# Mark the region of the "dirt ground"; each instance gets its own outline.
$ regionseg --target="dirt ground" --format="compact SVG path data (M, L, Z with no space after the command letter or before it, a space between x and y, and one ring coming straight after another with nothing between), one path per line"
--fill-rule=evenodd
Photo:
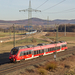
M72 55L66 58L64 58L60 60L56 61L57 67L58 68L56 68L53 70L48 70L44 69L44 67L46 64L44 63L50 62L50 61L44 62L43 62L40 64L36 64L36 66L29 66L26 68L22 69L18 71L16 71L12 73L11 74L12 75L75 75L75 55ZM40 66L41 67L43 68L43 72L45 73L40 73L39 70ZM6 75L10 75L10 74L6 74ZM55 61L52 61L52 62L56 62Z

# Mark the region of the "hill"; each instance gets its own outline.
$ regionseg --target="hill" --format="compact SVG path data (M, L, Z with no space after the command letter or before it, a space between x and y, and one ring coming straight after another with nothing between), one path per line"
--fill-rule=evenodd
M29 19L31 21L32 25L49 25L47 24L51 25L56 23L57 24L63 24L68 23L75 24L75 19L71 20L60 20L62 19L51 20L53 21L49 20L50 21L47 20L36 18L33 18ZM25 19L26 20L21 20L9 21L0 20L0 23L9 23L14 24L14 23L18 24L22 24L27 25L28 23L28 19Z

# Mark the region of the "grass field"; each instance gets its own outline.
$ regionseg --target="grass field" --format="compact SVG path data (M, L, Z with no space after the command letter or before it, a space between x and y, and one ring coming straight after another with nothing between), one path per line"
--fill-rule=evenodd
M43 39L35 38L37 37L36 35L33 39L32 37L23 39L21 40L17 40L16 42L16 46L23 46L33 44L33 45L37 45L39 43L51 43L45 39L49 38L53 40L57 38L54 36L45 36L48 38L46 38L43 36L37 35L41 38ZM0 43L0 53L10 52L10 51L13 47L13 41L9 42L3 43ZM68 43L68 47L75 46L75 37L73 36L60 37L62 36L58 37L59 38L58 41L66 41ZM41 40L44 39L46 40ZM8 34L8 33L7 32L7 34ZM5 33L5 35L6 35L6 34ZM33 40L35 41L32 41Z
M25 39L16 41L16 46L23 46L33 44L33 45L37 45L39 43L48 43L48 41L44 41L39 39L34 39L37 41L33 42L32 41L33 38L27 38ZM0 53L7 52L9 52L13 47L13 40L12 42L0 43Z
M5 32L0 32L0 37L4 37L9 36L10 38L10 34L12 37L14 33L10 32L12 33L8 32L3 33ZM16 33L18 32L15 32L15 34L19 35L23 33L23 34L27 32L24 31L24 32L19 31L21 32Z
M62 41L60 40L65 41L75 41L75 37L58 37L58 41ZM56 37L46 36L48 38L52 40L56 40ZM42 36L42 38L46 39L45 38L45 37Z

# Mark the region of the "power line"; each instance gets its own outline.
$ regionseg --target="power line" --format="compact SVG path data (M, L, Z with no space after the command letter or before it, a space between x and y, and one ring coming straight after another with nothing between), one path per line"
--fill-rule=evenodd
M44 10L42 11L45 11L54 7L60 4L66 0L64 0L60 2Z
M57 12L45 12L51 14L63 13L64 12L65 13L66 12L70 13L68 12L74 12L70 10L75 10L75 8L70 8L72 9L69 9Z
M44 5L47 1L48 1L50 0L46 0L45 2L36 8L37 9Z

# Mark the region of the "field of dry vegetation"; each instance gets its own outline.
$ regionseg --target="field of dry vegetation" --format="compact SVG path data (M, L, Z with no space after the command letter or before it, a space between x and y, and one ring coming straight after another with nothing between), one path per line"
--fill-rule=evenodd
M13 72L11 75L75 75L75 63L74 65L75 59L75 55L73 55L69 57L62 60L56 62L54 61L41 62L41 64L39 64L39 63L35 65L38 67L30 66L28 68L22 69L18 71ZM34 36L27 36L25 39L19 40L16 41L16 46L23 46L29 44L37 45L35 44L39 43L49 43L51 42L46 39L48 38L54 41L55 41L56 37L56 32L47 32L49 33L45 32L41 32L41 33L33 35ZM70 47L75 46L75 32L67 32L65 37L64 32L59 32L58 35L58 41L63 41L61 40L66 41L67 41L68 45L68 47ZM11 48L13 48L13 42L12 41L8 41L10 42L0 43L0 54L10 52ZM3 37L7 37L5 36L4 35L7 35L5 34L4 34L3 36ZM6 74L9 75L11 74ZM28 37L30 38L27 38Z
M11 75L9 74L14 75L75 75L75 55L72 55L66 58L60 59L62 60L55 61L51 61L39 62L39 63L34 65L28 66L27 67L25 66L26 67L17 71L11 72L13 73L5 74L7 75Z

